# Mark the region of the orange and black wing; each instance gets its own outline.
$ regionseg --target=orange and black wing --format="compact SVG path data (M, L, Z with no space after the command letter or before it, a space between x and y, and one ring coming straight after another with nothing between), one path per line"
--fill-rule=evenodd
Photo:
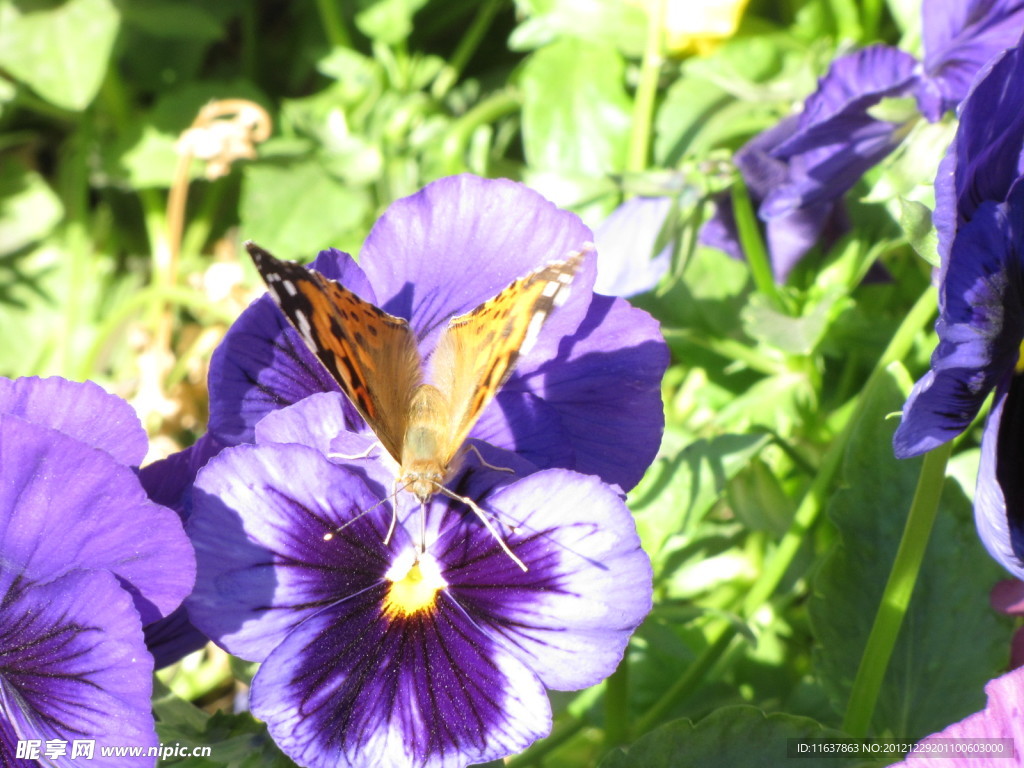
M421 380L421 365L415 338L406 320L391 315L363 300L336 282L292 262L281 261L250 241L245 244L272 297L290 323L340 386L392 457L399 461L412 393Z
M452 419L445 459L449 463L459 449L483 411L511 374L518 359L530 349L551 312L567 298L570 285L591 246L552 263L512 283L493 298L468 313L451 319L430 361L432 382L448 397Z

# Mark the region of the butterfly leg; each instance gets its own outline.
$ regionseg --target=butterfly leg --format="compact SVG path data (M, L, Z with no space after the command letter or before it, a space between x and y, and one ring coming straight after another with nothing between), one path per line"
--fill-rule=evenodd
M488 469L516 474L512 468L495 466L486 461L477 447L470 443L465 444L465 453L472 451L475 455L482 466Z
M489 518L488 514L471 499L467 497L459 495L453 492L438 483L436 486L441 493L450 498L463 502L474 512L511 560L525 572L529 570L520 558L515 555L493 525Z
M392 500L392 515L388 531L384 541L385 545L389 544L391 538L396 528L398 515L397 509L398 505L398 494L400 489L398 487L398 481L396 480L392 486L392 493L389 495Z
M379 443L374 442L361 453L353 455L349 455L337 453L331 453L327 454L328 459L347 460L354 460L368 458L375 449L379 447Z

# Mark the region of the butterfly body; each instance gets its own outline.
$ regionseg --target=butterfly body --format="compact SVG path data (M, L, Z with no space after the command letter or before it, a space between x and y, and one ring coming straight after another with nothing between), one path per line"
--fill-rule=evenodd
M426 503L454 470L453 458L445 455L448 442L445 432L450 420L451 409L443 393L436 387L430 384L421 384L415 391L410 404L408 421L400 455L400 467L396 484L409 490L422 503Z
M459 499L443 485L460 465L462 446L479 417L512 372L518 358L530 348L550 312L566 300L569 285L592 246L588 245L519 279L471 311L450 319L429 359L429 370L425 371L415 335L406 320L391 315L359 297L341 285L295 263L281 261L250 241L245 245L281 312L339 385L398 466L395 488L408 490L424 505L437 492Z

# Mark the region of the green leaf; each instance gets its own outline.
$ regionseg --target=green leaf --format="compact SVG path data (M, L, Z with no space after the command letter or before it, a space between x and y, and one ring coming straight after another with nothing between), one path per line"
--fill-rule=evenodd
M223 28L219 20L200 3L177 0L129 0L119 5L125 23L138 28L155 37L162 38L212 41L220 39L223 34Z
M899 223L915 252L933 266L938 268L939 264L937 233L932 222L932 211L920 202L899 198L899 206L900 212Z
M522 70L520 80L523 92L523 142L528 163L536 169L548 171L580 172L595 176L623 170L629 132L631 103L624 89L625 66L621 56L613 47L567 38L531 54Z
M880 696L873 721L878 734L917 739L984 707L983 685L1006 665L1010 637L989 608L988 591L1001 574L978 540L968 502L957 483L947 479L936 523ZM833 497L828 513L842 539L818 573L809 612L819 648L815 658L818 673L839 712L844 708L898 545L920 471L920 460L899 461L892 456L892 436L897 420L885 418L902 407L905 395L892 376L883 377L849 443L843 469L846 487Z
M634 513L644 549L656 558L667 540L675 534L693 530L714 504L725 492L728 482L747 466L769 441L768 436L752 434L748 435L723 435L710 440L699 440L672 457L659 459L642 481L629 495L629 504Z
M80 111L90 104L96 95L107 70L113 44L120 25L120 18L117 10L110 0L70 0L57 4L44 0L1 0L0 5L0 66L30 87L46 100L64 109Z
M322 249L330 247L346 247L354 229L361 231L366 219L372 211L369 197L364 191L346 186L326 171L318 159L314 158L286 164L259 163L245 167L240 208L242 236L257 241L284 257L309 259Z
M0 164L0 256L15 252L45 237L61 220L64 210L60 199L50 188L42 176L19 161L9 158Z
M295 764L283 754L270 738L265 724L257 721L249 714L229 714L218 712L205 721L205 727L198 727L182 722L177 724L157 723L157 733L163 745L180 744L189 749L193 749L197 746L209 747L210 757L170 754L159 761L161 765L177 765L192 768L294 768Z
M511 34L508 45L512 50L523 51L536 49L565 37L577 37L597 45L614 46L626 56L639 57L643 51L646 38L647 16L641 4L632 4L616 0L521 0L517 4L520 15L525 19Z
M766 715L754 706L730 706L716 710L695 724L687 720L678 720L665 724L639 739L626 750L615 750L600 763L600 768L704 768L708 766L727 766L731 768L759 768L787 763L787 739L813 739L840 738L841 734L809 718L778 713ZM858 758L827 757L807 757L794 761L802 768L841 768L858 764Z
M829 322L834 316L833 308L842 295L840 291L833 291L820 301L810 305L801 317L791 317L775 310L761 293L753 295L741 314L745 332L753 338L783 352L807 356L815 349L827 330Z
M426 4L426 0L375 0L355 16L356 25L363 34L378 42L393 46L406 41L413 29L413 18L416 12Z

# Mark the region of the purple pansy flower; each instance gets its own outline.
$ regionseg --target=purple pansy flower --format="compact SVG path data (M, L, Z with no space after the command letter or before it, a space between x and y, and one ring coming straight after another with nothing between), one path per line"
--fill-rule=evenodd
M847 227L840 200L866 172L899 145L905 131L904 124L876 119L868 111L884 98L906 95L912 87L916 62L910 55L889 47L878 45L838 58L806 102L802 114L784 120L753 139L736 154L736 162L766 229L766 239L776 279L782 282L795 265L823 235L834 241ZM718 202L718 211L701 232L701 241L735 256L741 253L730 206Z
M271 415L256 431L257 445L228 448L199 473L189 530L197 548L200 577L188 605L193 621L232 654L263 662L252 684L251 707L286 753L303 766L460 766L496 759L519 751L550 730L551 715L544 688L571 690L593 685L615 670L630 635L651 607L651 569L620 495L596 478L561 469L538 471L502 487L475 487L472 494L494 519L510 549L529 569L522 571L472 513L438 495L425 508L399 512L401 523L388 540L391 500L381 503L389 473L377 458L362 459L360 470L331 462L322 451L345 419L339 394L322 394ZM266 442L269 433L291 442Z
M595 231L595 242L598 252L598 272L594 290L600 294L628 297L643 293L654 288L669 269L672 253L672 243L668 243L655 254L655 248L666 222L675 209L675 201L668 197L632 197L615 209Z
M782 282L792 268L819 240L826 247L847 228L840 200L866 172L900 145L914 119L898 122L877 119L869 111L883 99L913 95L924 118L934 122L960 102L973 79L991 58L1016 42L1024 22L1024 0L926 0L922 5L925 57L923 64L904 52L880 44L836 59L814 94L808 98L801 114L761 134L737 153L736 162L762 220L776 279ZM742 255L728 198L716 200L717 212L701 232L701 241L735 256Z
M1024 0L924 0L922 17L924 60L916 94L919 108L928 120L934 122L945 112L955 108L966 95L973 80L984 65L1000 52L1015 45L1024 27Z
M1024 284L1022 278L1024 231L1024 190L1021 155L1024 144L1024 122L1019 111L1024 94L1024 48L1018 47L998 58L964 101L958 131L936 179L936 222L940 236L940 315L935 327L940 338L929 371L916 384L904 408L902 420L893 441L897 457L916 456L952 438L969 426L988 394L995 389L995 398L984 429L975 508L979 533L990 553L1016 576L1024 577L1024 489L1016 463L1024 427L1018 359L1024 332Z
M986 740L1005 739L1002 752L992 751L992 742L988 742L987 749L973 754L965 752L952 756L948 753L921 751L911 753L907 760L896 764L892 768L999 768L1018 763L1014 758L1024 740L1024 669L1017 669L989 682L984 688L988 698L985 709L949 726L942 731L926 738L919 743L925 745L932 739L958 740L963 745L969 744L969 740L982 739Z
M537 467L562 467L598 476L627 490L637 483L656 453L664 424L659 385L669 358L656 321L623 300L593 294L595 266L588 261L576 276L567 301L545 324L537 342L480 418L469 437L517 454ZM389 207L367 237L358 265L349 255L333 250L321 252L312 267L390 313L408 319L418 339L422 359L428 359L448 318L471 310L516 279L583 246L594 237L575 215L560 209L520 183L462 175L439 180ZM256 423L270 412L320 392L339 392L339 388L267 296L250 306L229 331L210 364L210 433L225 445L252 442ZM345 405L345 425L352 430L366 430L353 407Z
M797 263L819 241L827 249L850 228L842 201L830 200L785 212L763 221L765 238L776 280L782 283ZM796 132L799 118L793 115L754 137L735 154L734 161L746 184L755 210L773 190L788 182L791 175L789 163L774 156L773 151ZM726 192L716 196L714 214L703 226L700 237L702 243L720 250L737 259L743 259L730 193Z
M93 384L36 378L0 381L0 671L0 765L15 765L18 740L40 750L31 757L56 765L80 765L71 752L83 741L94 740L93 765L148 765L152 759L102 756L99 747L124 745L155 746L157 741L149 702L153 664L143 640L142 626L172 612L192 587L195 566L192 549L174 512L149 501L133 470L146 450L146 434L129 406ZM55 751L46 753L47 740Z

